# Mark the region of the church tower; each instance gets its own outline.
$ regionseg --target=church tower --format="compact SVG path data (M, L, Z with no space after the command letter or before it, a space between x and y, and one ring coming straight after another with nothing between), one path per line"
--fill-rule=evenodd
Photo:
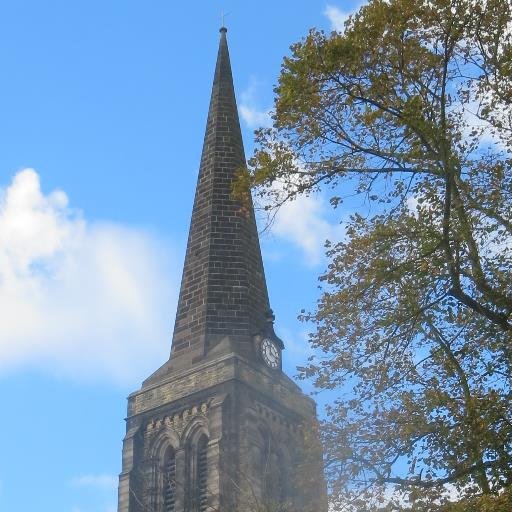
M120 476L118 512L219 512L284 511L319 512L323 510L323 479L320 467L321 455L311 431L315 424L315 405L281 370L281 355L284 345L274 332L274 316L270 307L252 203L238 202L231 197L232 184L238 169L246 164L235 97L225 27L220 29L220 40L174 329L170 359L143 383L141 388L128 397L127 429L123 444L122 472Z

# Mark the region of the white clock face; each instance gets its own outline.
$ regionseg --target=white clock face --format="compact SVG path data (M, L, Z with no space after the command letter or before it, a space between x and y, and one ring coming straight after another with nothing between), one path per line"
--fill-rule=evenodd
M278 348L274 342L268 338L264 338L261 343L261 353L264 361L270 368L274 369L278 368L280 360L280 353Z

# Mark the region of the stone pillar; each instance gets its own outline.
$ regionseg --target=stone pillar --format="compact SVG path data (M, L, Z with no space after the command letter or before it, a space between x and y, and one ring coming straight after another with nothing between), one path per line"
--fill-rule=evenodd
M228 394L222 394L215 397L210 404L208 413L209 431L209 439L207 455L208 473L208 478L207 485L209 496L209 505L208 510L214 512L220 511L221 503L221 443L223 431L224 413L224 404Z
M186 490L187 477L186 470L186 453L184 447L181 447L175 451L176 463L176 481L175 512L185 512Z
M131 474L134 466L134 438L137 428L131 428L127 433L123 441L122 462L122 471L119 477L118 498L118 512L130 512L133 510L130 506L131 497L130 494L130 490L132 487L132 478Z

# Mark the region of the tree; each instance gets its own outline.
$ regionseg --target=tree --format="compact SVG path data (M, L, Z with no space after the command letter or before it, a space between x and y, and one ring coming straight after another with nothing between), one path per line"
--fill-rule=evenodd
M276 92L274 128L257 131L258 146L238 190L249 184L267 201L270 212L294 197L324 189L332 191L331 203L336 209L350 193L363 198L366 211L355 211L347 222L345 239L328 242L329 268L321 278L324 289L316 310L302 317L317 324L310 343L322 353L301 370L304 377L314 377L317 387L340 390L330 409L325 435L331 491L345 499L380 497L393 486L406 493L416 503L438 500L449 484L461 495L492 494L512 484L511 354L512 350L512 8L509 0L372 0L347 22L344 33L325 34L314 30L302 41L292 46L292 56L285 58Z

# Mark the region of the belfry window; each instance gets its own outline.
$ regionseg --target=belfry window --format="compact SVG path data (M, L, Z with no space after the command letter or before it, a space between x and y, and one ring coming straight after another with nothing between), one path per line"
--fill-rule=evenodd
M164 512L175 512L176 485L176 460L175 451L170 447L165 454L164 461L163 487L164 501Z
M208 440L206 436L202 435L197 444L196 459L196 477L195 481L196 485L195 493L196 501L196 508L197 512L204 512L207 510L208 500L208 489L207 487L208 473L207 454Z
M261 466L262 497L265 503L270 507L274 507L285 503L287 497L284 483L282 463L281 457L273 450L270 436L264 436L264 446L261 452L262 459Z

